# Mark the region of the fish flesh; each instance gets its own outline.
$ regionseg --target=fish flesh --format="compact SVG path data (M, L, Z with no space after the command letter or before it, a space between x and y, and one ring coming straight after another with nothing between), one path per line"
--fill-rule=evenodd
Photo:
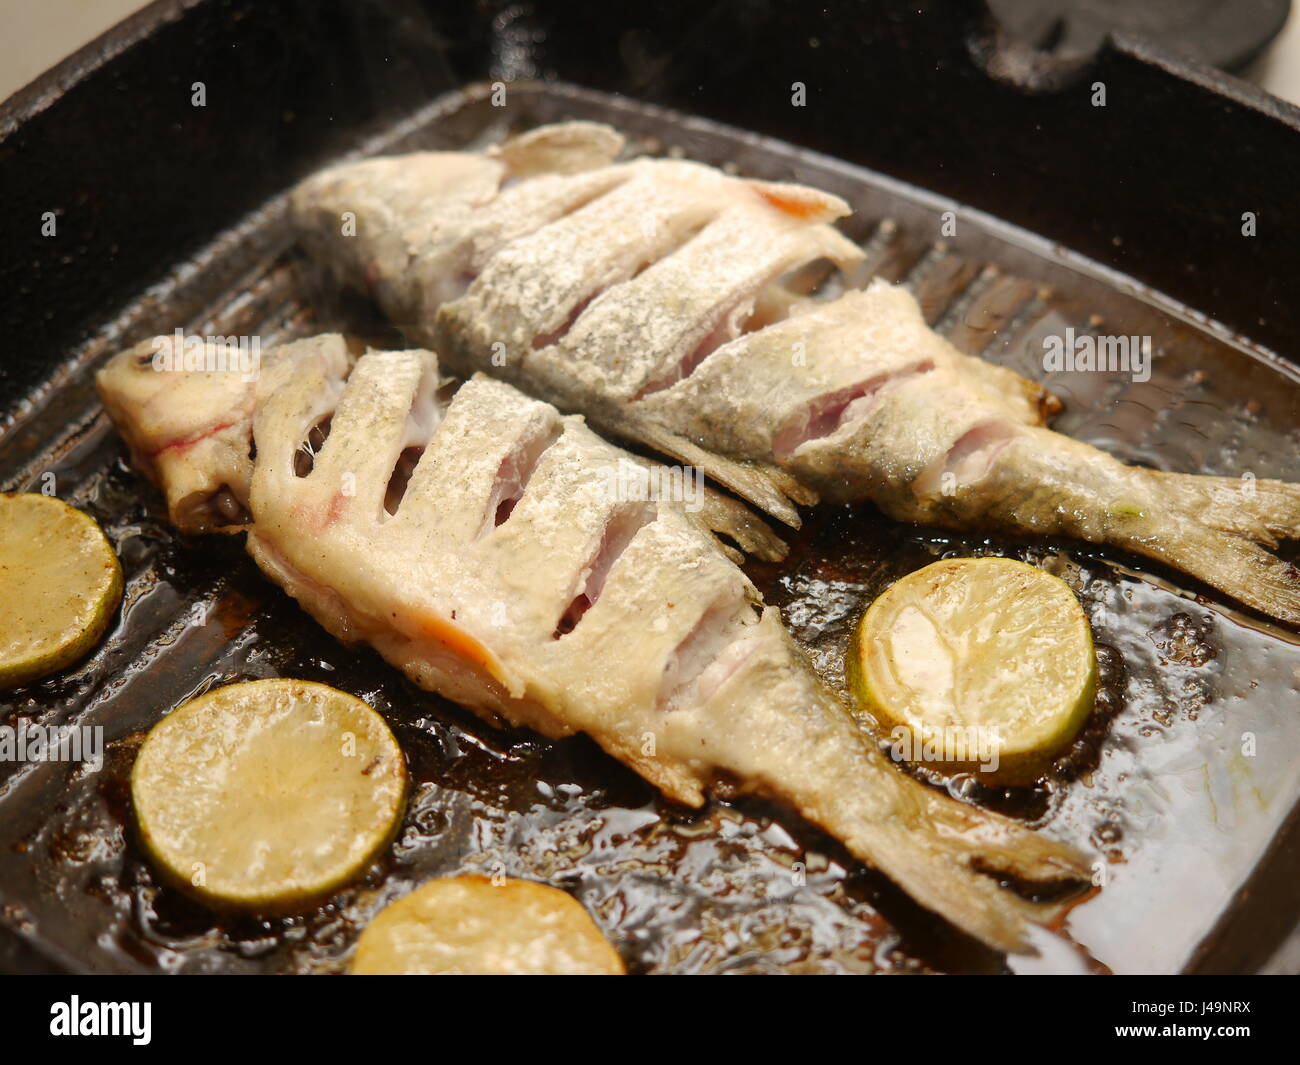
M940 526L1068 537L1122 548L1174 567L1277 619L1300 625L1300 569L1266 549L1300 536L1300 486L1276 480L1201 476L1137 468L1045 427L1061 404L1039 384L958 350L927 327L915 298L903 288L878 281L827 300L802 296L791 280L820 265L851 271L863 254L831 224L850 211L841 199L811 188L739 178L683 159L619 159L623 138L605 125L573 122L536 129L486 152L424 152L340 164L304 180L291 196L291 217L305 249L344 283L364 287L412 342L433 347L456 373L489 372L566 411L582 413L596 430L692 464L779 520L798 525L797 503L871 501L894 519Z
M97 377L103 400L136 455L151 456L174 513L212 528L212 511L197 502L196 485L236 494L249 552L264 572L342 643L367 643L418 685L459 702L494 723L526 727L552 738L584 733L675 801L697 807L719 781L784 802L839 839L854 856L878 868L924 905L998 950L1029 951L1028 924L1055 921L1066 903L1015 890L1087 881L1090 869L1081 853L1008 818L956 800L900 771L814 671L771 608L708 531L719 524L743 547L771 548L749 525L731 526L725 502L707 522L670 493L627 490L626 469L655 470L592 432L583 421L487 375L473 375L444 403L437 359L428 351L370 352L353 360L342 337L329 334L268 351L258 380L234 389L208 371L165 376L154 371L145 346L118 354ZM158 459L212 467L159 475Z

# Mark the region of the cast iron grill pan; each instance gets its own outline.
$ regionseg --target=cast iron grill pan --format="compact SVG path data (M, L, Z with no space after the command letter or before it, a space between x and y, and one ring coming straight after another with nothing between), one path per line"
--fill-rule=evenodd
M7 489L39 490L51 473L59 495L99 519L122 558L128 588L119 618L93 657L67 673L4 697L3 722L103 726L106 744L103 770L53 763L0 766L0 918L10 964L107 972L333 972L342 969L361 927L381 907L430 877L468 870L540 879L573 892L637 972L1005 971L1009 962L949 928L792 814L756 801L722 797L698 813L674 807L583 738L553 744L523 733L495 732L447 701L415 689L371 652L346 652L255 570L235 538L185 538L168 527L159 497L130 468L84 372L127 343L179 327L201 335L260 335L264 346L329 328L385 343L400 342L362 299L326 292L292 248L281 196L247 218L104 327L75 371L47 381L42 408L0 437L0 479ZM1171 572L1079 544L1013 541L899 526L868 507L813 509L786 562L749 569L831 684L839 685L847 636L864 606L895 578L942 555L996 553L1028 559L1068 580L1092 616L1105 677L1092 723L1042 786L996 792L960 783L955 790L1097 852L1103 889L1072 912L1068 941L1035 960L1014 960L1015 971L1174 971L1205 964L1225 931L1241 924L1239 894L1296 805L1300 640ZM1024 231L876 173L728 127L557 82L518 83L496 108L485 84L444 96L366 145L362 153L476 146L544 122L579 117L611 122L648 154L674 153L766 179L803 181L845 196L856 212L844 228L868 252L865 265L842 283L861 286L875 275L910 286L932 324L960 347L1042 380L1042 337L1064 331L1152 336L1155 355L1148 383L1108 374L1066 374L1044 380L1068 405L1055 427L1132 461L1165 469L1300 479L1300 374L1289 365L1166 299ZM360 695L386 715L408 755L413 781L410 805L392 852L358 882L301 917L220 917L158 882L133 835L127 775L144 733L170 709L217 684L280 674L321 681ZM1232 956L1240 966L1264 964L1270 944L1259 929L1285 933L1295 912L1273 908ZM949 210L957 232L936 240Z

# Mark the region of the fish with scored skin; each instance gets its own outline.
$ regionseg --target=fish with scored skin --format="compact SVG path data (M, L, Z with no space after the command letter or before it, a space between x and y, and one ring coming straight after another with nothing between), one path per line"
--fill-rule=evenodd
M341 337L326 335L268 351L234 450L250 460L243 486L249 552L263 570L341 642L369 644L419 685L452 698L494 722L528 727L552 738L583 732L674 800L697 807L719 779L787 803L933 910L997 949L1029 950L1026 922L1051 922L1062 903L1028 900L994 877L1031 882L1087 881L1089 868L1078 852L1002 816L954 800L897 770L823 682L739 568L681 503L616 488L631 456L594 434L583 422L484 374L465 382L444 409L436 400L439 367L428 351L370 352L352 364ZM126 439L147 441L170 403L227 424L227 391L207 373L170 380L167 393L142 380L154 371L131 350L102 370L97 384ZM221 451L189 451L192 461L222 466L206 482L231 477ZM394 472L413 441L418 453L405 483L393 488ZM202 439L202 426L191 420L170 430ZM764 547L740 527L737 542ZM182 480L191 487L205 479L197 469Z
M1070 537L1120 547L1183 570L1257 610L1300 625L1300 570L1265 549L1300 536L1300 485L1167 473L1132 466L1044 427L1059 404L1039 385L957 350L927 327L915 299L905 289L879 282L828 301L798 298L782 280L818 259L851 269L862 253L829 224L849 212L842 200L810 188L741 179L682 160L616 160L622 141L612 129L589 123L568 123L532 131L486 153L428 152L343 164L309 178L293 194L290 212L305 247L346 281L367 286L396 324L416 341L434 347L457 373L489 372L566 411L581 412L601 433L643 444L693 465L781 520L798 524L794 503L871 500L895 519L951 527ZM340 237L339 217L355 212L357 236Z
M134 465L162 492L167 502L169 520L184 533L243 532L250 520L247 510L255 455L252 440L253 415L273 377L236 371L192 369L153 373L157 354L175 353L182 342L169 335L144 341L115 357L97 375L97 389L107 412L126 442ZM688 502L687 513L704 531L718 535L721 548L738 563L746 554L771 562L785 557L786 545L743 504L704 485ZM312 355L324 343L350 366L355 360L340 337L330 335L290 342L266 350L260 364L267 368L282 360L293 364ZM426 444L435 409L434 396L423 393L410 421L397 470L409 464L408 449ZM633 484L647 479L635 471L658 465L628 453L621 476ZM322 440L327 422L324 413L304 444L304 459ZM221 365L229 355L208 342L198 365ZM668 485L685 490L680 476Z

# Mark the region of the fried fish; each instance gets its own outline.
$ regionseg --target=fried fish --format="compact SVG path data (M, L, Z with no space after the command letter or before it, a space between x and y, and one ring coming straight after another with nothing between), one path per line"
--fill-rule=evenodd
M259 380L235 389L212 372L171 375L162 387L143 347L118 355L98 376L103 400L137 455L195 466L162 478L174 515L208 514L194 486L236 492L250 553L264 572L344 644L367 643L419 685L455 700L495 723L527 727L553 738L582 732L677 802L698 807L718 780L782 801L841 840L852 854L884 872L922 904L999 950L1028 950L1027 922L1049 922L1061 913L1061 901L1032 900L1008 885L1085 881L1090 870L1080 853L1007 818L955 800L899 771L816 674L771 609L707 530L720 527L746 548L771 548L751 526L729 520L731 503L699 511L648 486L671 483L570 416L486 375L473 376L443 406L437 360L427 351L371 352L353 363L340 336L323 336L268 351ZM629 490L628 469L645 471L647 490ZM170 447L160 424L180 442Z
M368 288L395 323L415 341L435 348L457 373L488 372L563 410L582 413L598 431L692 464L778 519L797 526L796 503L871 500L895 520L1032 535L1060 535L1123 548L1186 572L1254 608L1294 625L1300 623L1300 570L1265 549L1300 535L1300 485L1169 473L1125 465L1107 453L1048 430L1045 421L1060 405L1040 385L959 351L928 328L911 294L881 281L826 302L799 298L782 279L821 260L850 269L862 253L830 224L849 212L844 201L814 189L738 178L700 164L670 159L617 160L623 140L607 126L577 122L537 129L488 152L425 152L338 165L307 179L293 194L290 214L306 248L345 280Z

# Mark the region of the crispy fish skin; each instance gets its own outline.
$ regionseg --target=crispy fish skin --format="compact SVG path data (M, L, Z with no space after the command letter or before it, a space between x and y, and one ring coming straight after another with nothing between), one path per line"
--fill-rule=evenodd
M269 348L261 358L259 373L252 375L233 370L180 369L163 373L155 369L154 354L174 348L176 338L161 336L146 340L114 356L96 375L97 389L105 408L127 444L134 465L163 492L170 522L185 533L243 532L249 524L248 505L253 467L253 414L276 376L271 372L279 361L292 366L325 364L331 367L328 390L320 395L314 422L321 422L331 410L355 359L342 335L322 334ZM720 548L738 563L747 555L769 561L781 560L787 551L784 542L743 503L704 484L691 503L690 516L702 529L719 536ZM421 396L421 417L409 425L406 447L428 441L420 420L431 423L433 396ZM625 452L626 463L646 468L659 466L651 461ZM204 356L215 355L212 344L204 345Z
M827 303L792 299L780 279L794 268L820 258L850 268L861 254L828 224L849 212L843 201L814 189L744 180L680 159L615 162L616 133L579 122L534 130L522 151L534 161L512 181L503 162L519 150L509 141L495 153L448 153L420 165L431 170L498 165L504 186L494 197L476 185L474 208L455 198L433 245L419 236L441 211L443 181L425 197L385 197L389 180L345 166L302 185L292 199L293 220L305 240L346 279L365 281L408 336L436 349L457 373L489 372L566 411L583 413L597 430L690 463L779 520L798 526L797 503L871 500L897 520L1040 535L1063 535L1115 545L1182 570L1248 605L1291 624L1300 624L1300 570L1264 549L1300 536L1300 486L1274 480L1242 482L1140 469L1044 428L1059 403L1039 385L958 351L928 328L911 294L880 282ZM384 202L359 240L338 240L317 221L376 200ZM405 300L384 298L398 277L383 249L401 234L412 235ZM567 169L552 172L540 144L563 143ZM398 157L350 166L378 166L419 185Z
M321 338L271 360L250 420L256 447L248 494L248 550L261 568L340 641L369 644L419 685L459 701L492 722L524 726L554 738L584 732L674 800L697 807L720 777L788 804L952 923L999 950L1028 951L1027 922L1051 922L1064 904L1029 901L1000 884L995 872L1032 882L1085 881L1090 874L1083 855L1013 821L953 800L897 770L813 671L770 607L763 607L751 583L681 504L609 490L630 458L572 417L482 374L464 383L444 411L432 403L439 377L436 359L428 351L371 352L351 366L341 339ZM401 454L415 439L426 445L397 506L391 503L390 479ZM330 432L304 470L301 445L327 416ZM119 400L114 412L129 437L141 412ZM197 377L191 391L177 390L176 401L193 403L199 390L221 385Z
M96 385L105 409L125 439L134 464L166 496L169 520L180 530L191 533L242 531L248 520L245 508L252 471L250 452L252 415L259 395L262 361L255 375L230 364L233 356L224 346L204 341L192 360L193 368L186 369L186 347L173 336L160 336L143 341L113 357L96 375ZM318 345L337 345L344 354L342 338L326 336L299 341L268 351L266 362L280 355L292 360Z
M1094 543L1112 544L1183 570L1246 604L1291 624L1300 623L1300 572L1262 547L1300 536L1300 487L1286 482L1174 474L1125 465L1097 448L1049 431L971 374L951 346L927 328L914 299L902 288L878 283L808 314L738 338L673 389L645 399L639 407L646 418L734 455L774 454L780 465L831 502L869 498L895 519L958 528L992 528L1023 535L1064 535ZM752 382L781 380L780 367L796 342L817 353L817 371L764 394ZM852 322L847 336L821 326L820 315Z

